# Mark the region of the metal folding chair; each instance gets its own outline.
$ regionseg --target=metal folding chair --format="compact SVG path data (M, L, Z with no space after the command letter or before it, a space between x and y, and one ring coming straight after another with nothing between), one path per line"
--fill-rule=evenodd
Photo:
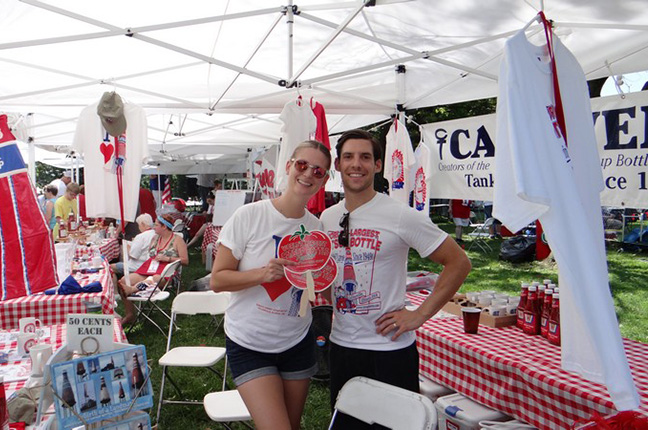
M126 299L134 303L137 309L137 315L134 323L125 330L128 334L136 324L135 324L141 317L153 324L162 334L166 336L166 332L152 319L152 312L159 312L169 320L172 318L156 303L166 300L170 297L170 293L166 289L172 283L171 281L175 275L180 265L180 261L175 261L167 265L160 276L160 279L156 285L157 288L151 290L145 297L129 296Z
M494 218L492 217L485 220L483 224L478 224L474 226L474 230L468 235L472 237L472 240L467 250L470 251L472 247L476 245L484 252L488 252L492 251L492 247L490 245L487 240L490 236L490 228L494 222Z
M203 401L186 399L181 389L174 381L169 374L169 367L197 367L204 368L219 376L222 380L222 391L226 386L227 363L225 359L225 369L222 375L214 366L224 358L226 351L224 347L193 346L178 346L171 349L172 338L178 315L190 316L204 314L215 316L224 313L229 303L230 293L215 293L211 291L204 291L200 292L182 292L173 300L167 340L166 353L158 360L163 370L160 389L160 394L157 411L158 422L163 404L203 404ZM175 389L181 400L172 400L164 398L165 383L167 379Z

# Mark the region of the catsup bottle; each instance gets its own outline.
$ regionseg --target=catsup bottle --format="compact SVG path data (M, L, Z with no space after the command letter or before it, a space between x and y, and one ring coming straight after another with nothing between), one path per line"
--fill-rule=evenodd
M541 314L538 296L537 286L531 285L529 289L527 301L524 311L523 331L528 334L535 335L540 334L540 326Z
M68 237L68 231L64 221L62 220L61 219L59 223L59 227L58 234L60 239L63 239Z
M516 326L522 329L524 320L524 308L525 308L528 296L528 292L529 284L527 283L522 283L521 286L520 302L519 302L517 310L517 315Z
M541 315L542 314L544 303L544 297L545 295L546 285L544 284L538 286L538 299L540 311Z
M554 292L553 296L551 316L550 315L549 324L547 338L550 343L560 346L561 342L560 331L560 319L559 298L559 294L555 293Z
M553 290L550 288L546 288L545 291L542 312L540 327L540 333L542 337L547 337L548 327L549 320L551 312L552 300Z

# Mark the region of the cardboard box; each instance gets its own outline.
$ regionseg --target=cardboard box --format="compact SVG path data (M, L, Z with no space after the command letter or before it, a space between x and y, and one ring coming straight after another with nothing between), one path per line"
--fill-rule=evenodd
M486 311L482 311L480 318L480 324L496 328L510 326L516 324L517 317L514 315L501 316L495 317L491 315ZM444 311L456 315L461 316L461 312L462 304L467 301L465 294L456 294L443 308ZM480 308L482 307L477 305L476 307Z

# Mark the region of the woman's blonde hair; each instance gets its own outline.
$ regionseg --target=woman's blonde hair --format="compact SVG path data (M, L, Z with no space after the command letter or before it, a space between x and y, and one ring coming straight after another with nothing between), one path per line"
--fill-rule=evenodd
M326 156L328 163L325 169L329 170L331 166L332 162L332 158L330 150L322 143L318 141L314 140L308 140L299 144L295 149L292 154L290 158L295 158L297 154L301 149L310 148L318 150Z

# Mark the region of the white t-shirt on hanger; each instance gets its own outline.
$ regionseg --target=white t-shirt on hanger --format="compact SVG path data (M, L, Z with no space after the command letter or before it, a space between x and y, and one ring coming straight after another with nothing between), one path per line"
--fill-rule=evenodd
M276 191L284 191L286 184L285 185L286 176L285 167L296 147L304 141L314 138L317 126L317 120L308 102L301 99L297 99L286 103L279 117L284 124L281 129L282 137L278 158L275 167L276 174L275 187Z
M117 179L114 169L115 159L115 138L106 133L97 114L98 102L83 109L79 117L73 143L73 149L84 157L84 175L86 191L86 212L88 217L100 217L121 218L118 194ZM138 206L141 169L144 162L148 157L148 144L146 115L144 110L140 107L131 103L124 103L124 113L127 122L126 139L126 159L123 168L123 181L124 215L126 221L134 221Z
M551 68L547 59L546 48L530 44L523 31L507 41L499 77L500 92L497 108L497 143L494 191L494 217L500 220L513 232L539 218L558 264L561 306L562 364L564 369L578 373L595 382L605 383L617 410L635 409L639 402L624 352L609 286L599 196L603 184L587 86L584 74L576 59L554 35L555 54L567 132L567 149L555 116Z
M416 162L409 134L405 125L399 121L395 121L390 128L386 137L386 144L384 168L384 177L389 181L389 196L409 206L409 196L412 189L412 182L410 170Z

